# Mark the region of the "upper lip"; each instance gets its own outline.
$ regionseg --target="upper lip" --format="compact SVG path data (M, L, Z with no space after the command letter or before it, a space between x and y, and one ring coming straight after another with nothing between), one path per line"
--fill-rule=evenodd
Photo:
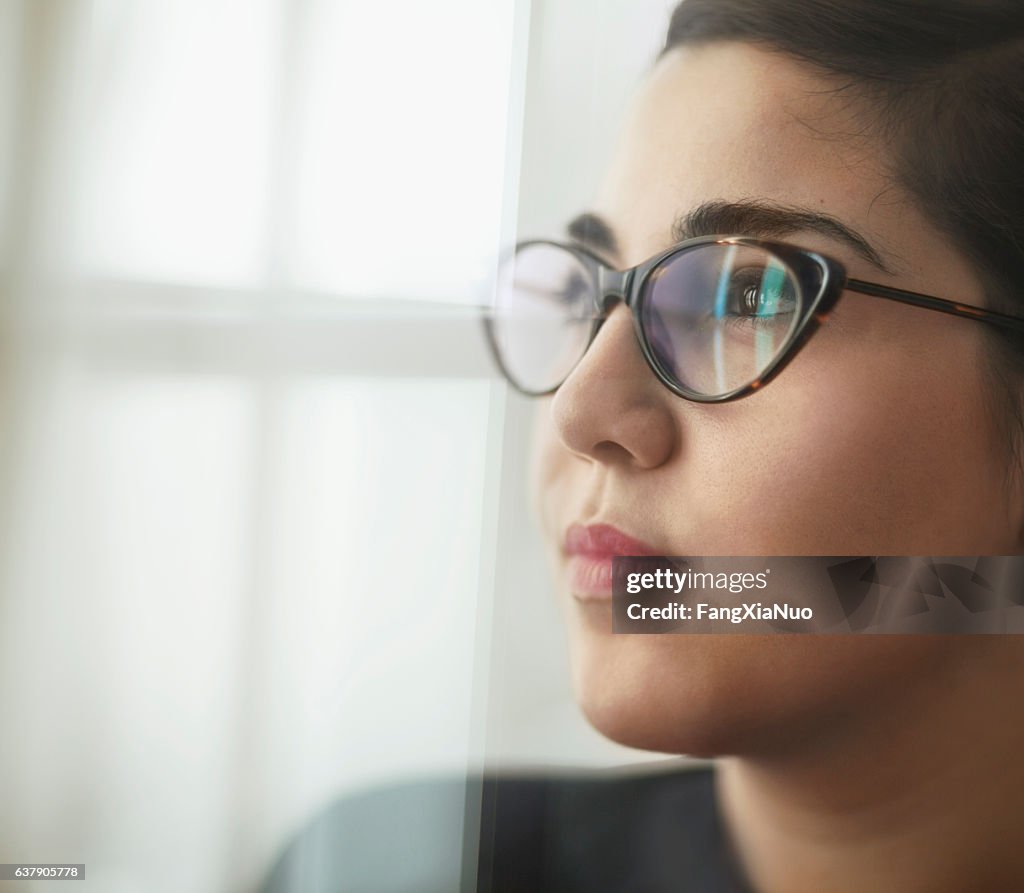
M567 555L582 555L594 557L646 555L655 555L659 554L655 548L644 542L628 535L610 524L599 523L586 525L573 524L567 529L564 539L564 550Z

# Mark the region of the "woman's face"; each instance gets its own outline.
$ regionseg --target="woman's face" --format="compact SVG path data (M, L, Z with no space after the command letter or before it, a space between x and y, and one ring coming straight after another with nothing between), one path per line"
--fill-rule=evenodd
M610 601L587 590L578 560L565 552L570 526L607 524L667 555L965 555L1018 553L1022 498L1007 474L1009 450L994 424L984 363L983 326L964 319L847 292L826 322L778 378L751 396L731 403L704 405L682 400L662 385L644 362L627 309L617 305L578 367L554 395L541 401L535 433L534 495L569 624L575 685L584 710L599 729L627 744L680 753L735 753L784 747L788 736L807 736L827 714L836 723L899 709L900 700L934 690L978 643L969 637L742 636L612 635ZM886 273L834 233L813 229L788 230L738 215L710 223L714 232L766 236L818 251L843 262L850 276L974 304L984 303L978 282L956 250L923 218L891 175L851 96L786 58L740 43L677 49L661 60L641 94L593 211L611 228L617 250L596 249L617 267L633 266L677 241L686 215L705 203L757 202L828 215L863 237L882 259Z

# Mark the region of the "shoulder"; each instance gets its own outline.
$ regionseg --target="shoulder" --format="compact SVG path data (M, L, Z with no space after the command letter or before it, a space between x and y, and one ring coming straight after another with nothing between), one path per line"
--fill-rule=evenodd
M261 893L376 891L384 893L473 890L500 893L515 890L544 891L659 890L678 889L681 876L689 880L688 890L727 890L725 860L710 769L632 773L489 773L406 782L342 797L313 819L289 844L268 877Z

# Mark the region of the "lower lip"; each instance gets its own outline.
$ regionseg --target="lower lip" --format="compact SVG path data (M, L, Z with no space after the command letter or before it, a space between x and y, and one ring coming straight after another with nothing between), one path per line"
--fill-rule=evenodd
M567 565L570 589L574 597L582 601L612 601L612 555L601 556L577 554L569 557Z

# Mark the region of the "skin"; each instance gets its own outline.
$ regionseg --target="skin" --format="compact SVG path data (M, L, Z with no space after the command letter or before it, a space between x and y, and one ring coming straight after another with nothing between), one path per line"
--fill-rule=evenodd
M540 401L534 437L533 494L568 624L575 689L585 714L600 731L621 743L664 752L720 757L718 785L729 832L757 890L1001 890L1024 877L1019 844L1011 837L1024 793L1018 680L1024 679L1024 651L1015 637L775 636L612 636L609 605L580 600L572 594L562 545L569 524L608 523L670 555L930 555L1015 554L1022 551L1024 493L987 400L984 328L970 321L846 292L834 313L781 375L754 395L729 404L703 405L682 400L660 384L643 360L627 309L618 305L575 370L554 395ZM784 240L840 259L851 276L983 306L979 281L957 250L917 209L889 172L883 147L871 141L861 109L816 73L785 57L742 43L675 49L659 62L638 98L594 210L611 227L619 247L611 264L629 267L672 245L672 221L705 201L754 199L826 212L867 238L891 271L884 274L845 244L819 232L793 232Z

